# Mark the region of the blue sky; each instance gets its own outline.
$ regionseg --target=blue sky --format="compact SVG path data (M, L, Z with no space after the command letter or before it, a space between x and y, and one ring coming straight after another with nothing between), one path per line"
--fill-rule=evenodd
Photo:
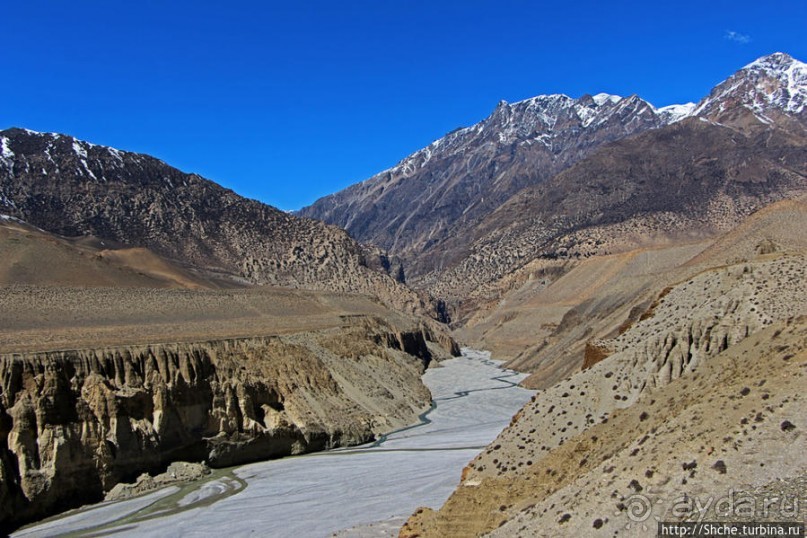
M405 0L253 2L172 1L28 0L3 5L0 28L4 43L0 73L0 128L15 126L70 134L92 142L152 154L183 170L201 174L241 193L284 209L295 209L380 171L453 129L475 123L489 114L500 99L514 101L545 93L565 93L574 97L587 93L637 94L658 106L700 99L714 85L759 56L780 50L807 61L807 4L804 0L644 2L597 1L553 2L518 0L475 1Z

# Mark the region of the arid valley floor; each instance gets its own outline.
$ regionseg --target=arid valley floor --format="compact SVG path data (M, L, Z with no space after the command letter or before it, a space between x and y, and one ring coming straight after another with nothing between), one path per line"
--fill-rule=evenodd
M0 532L24 536L204 536L214 534L358 538L575 537L656 536L657 522L806 522L807 502L807 64L776 52L744 66L696 103L657 108L635 95L543 95L510 104L503 101L481 122L451 132L391 168L293 213L278 210L148 156L84 142L67 135L12 128L0 133Z

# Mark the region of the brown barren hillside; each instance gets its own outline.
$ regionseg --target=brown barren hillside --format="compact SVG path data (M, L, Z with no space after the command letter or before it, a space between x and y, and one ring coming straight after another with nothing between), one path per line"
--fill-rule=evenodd
M672 507L680 497L728 495L730 491L765 492L773 496L796 492L807 475L802 429L807 426L802 400L807 381L807 261L804 251L764 252L736 263L697 270L685 280L666 288L632 320L608 337L597 339L598 359L582 370L585 355L581 351L575 374L545 386L514 418L510 426L469 465L456 492L439 512L422 511L411 519L401 536L475 536L488 532L498 536L645 536L647 531L631 526L629 506L641 492L658 518L670 521ZM769 222L770 211L758 221ZM779 479L798 479L790 485ZM791 204L783 203L782 209L789 212Z
M803 197L774 203L753 214L734 229L713 240L637 249L575 261L553 261L556 272L535 263L489 310L477 312L457 334L466 341L516 354L510 364L535 372L526 383L542 389L514 418L511 424L464 470L458 489L439 511L424 509L413 515L400 534L404 537L529 536L643 536L655 531L656 521L697 517L691 502L689 512L681 513L681 499L716 500L737 493L756 503L774 502L768 515L709 512L705 520L789 520L800 517L774 501L801 495L807 478L803 429L807 427L802 399L807 381L807 205ZM536 346L524 332L542 341Z
M688 118L672 125L609 144L585 159L543 183L523 190L503 204L476 227L468 256L450 269L423 278L421 283L438 295L460 303L469 298L489 299L498 282L536 259L576 259L601 254L609 254L645 247L696 241L713 238L732 229L754 212L773 202L802 195L807 189L807 139L804 135L773 129L744 133L697 118Z
M84 503L99 501L117 485L146 472L159 473L176 460L203 461L217 467L365 442L384 432L412 423L429 406L430 394L420 380L424 369L433 361L458 352L456 345L435 320L385 306L383 300L369 294L253 286L247 279L158 255L149 249L90 235L67 237L47 232L8 215L0 220L0 464L0 532ZM391 290L404 286L381 273L364 267L368 280L388 281ZM416 296L407 289L402 300Z
M535 435L550 418L568 422L563 414L580 398L575 394L551 404L543 392L517 416L505 432L512 440L498 440L469 466L458 489L438 512L425 509L412 516L400 534L404 538L495 536L500 537L623 536L644 537L656 532L657 521L701 520L706 521L804 521L793 506L802 497L807 474L804 391L807 381L807 319L801 317L777 322L719 354L667 385L645 391L631 406L611 411L606 420L598 416L580 433L546 447ZM599 374L617 378L622 372L610 369L606 358ZM522 446L536 454L524 462ZM697 503L710 509L701 515ZM734 509L740 501L745 504L743 510Z
M525 383L535 388L543 388L551 385L577 370L583 362L585 348L588 343L616 332L623 323L645 310L661 288L682 277L677 267L702 251L707 244L700 242L675 246L639 249L619 254L592 257L578 262L565 262L563 275L550 280L528 277L520 287L504 294L490 310L479 311L462 327L454 332L460 340L474 346L492 350L496 355L509 360L508 366L534 373Z
M807 202L801 197L772 204L753 214L735 229L713 240L639 248L616 254L595 256L578 261L537 261L512 274L506 286L496 291L500 298L482 304L488 306L474 312L463 326L455 330L457 337L468 345L489 349L509 361L510 366L534 373L525 383L535 388L546 388L574 372L583 364L586 346L616 336L644 315L662 291L706 270L753 259L764 254L797 254L807 249Z
M440 316L427 294L417 294L398 281L402 272L378 249L362 247L343 230L309 219L299 218L262 203L241 196L195 174L187 174L152 157L93 144L65 135L14 128L0 131L3 152L0 156L0 212L43 230L76 241L111 242L118 249L147 249L174 266L191 269L206 279L230 281L231 285L260 285L373 294L399 310ZM160 281L166 268L154 268L155 260L144 261L143 250L132 251L128 262L140 263Z
M11 218L2 218L0 225L0 286L25 285L115 287L131 288L136 287L163 288L210 289L220 287L234 287L239 285L231 279L215 279L169 261L144 248L121 248L113 242L86 237L71 239L57 236Z

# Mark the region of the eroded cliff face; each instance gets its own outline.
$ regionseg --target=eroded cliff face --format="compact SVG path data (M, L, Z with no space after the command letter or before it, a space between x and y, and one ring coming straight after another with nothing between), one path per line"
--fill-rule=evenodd
M8 528L80 504L98 500L117 483L132 479L144 471L158 471L174 460L207 460L211 466L224 466L368 441L376 434L411 422L429 405L430 394L419 378L431 359L428 330L417 328L400 331L375 318L352 326L285 336L37 353L0 355L0 527Z
M807 261L803 255L775 255L704 272L663 291L637 322L616 338L597 343L605 357L590 367L544 390L523 409L522 415L529 418L504 430L494 444L518 449L503 458L500 450L490 448L480 454L466 474L466 480L478 480L481 476L501 471L519 474L554 449L607 418L617 410L633 406L644 394L668 385L679 378L691 376L716 356L776 322L807 314Z
M510 425L464 469L458 489L439 511L424 509L413 515L401 533L402 537L531 536L587 536L599 528L602 535L645 536L647 532L627 533L624 502L644 487L652 507L656 496L666 502L690 491L710 491L716 496L730 489L752 488L805 473L801 439L782 423L786 420L804 428L803 395L807 321L807 260L802 252L760 254L756 259L706 270L662 291L637 319L625 322L621 335L592 343L600 356L589 367L541 391L513 417ZM719 460L734 470L725 480L715 468L696 477L679 472L696 457L712 466ZM660 520L673 520L672 515L659 513ZM748 395L752 386L756 397L738 401Z

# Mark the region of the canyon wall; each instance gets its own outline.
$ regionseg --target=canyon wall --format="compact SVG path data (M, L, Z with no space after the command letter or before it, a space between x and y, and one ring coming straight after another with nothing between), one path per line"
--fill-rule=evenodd
M426 340L432 337L425 328L396 329L375 317L356 325L291 335L188 343L114 347L51 352L0 355L0 527L11 527L81 504L100 500L116 483L133 479L142 472L158 472L173 460L207 461L211 466L226 466L370 441L377 434L412 422L430 403L430 394L420 378L437 348Z

